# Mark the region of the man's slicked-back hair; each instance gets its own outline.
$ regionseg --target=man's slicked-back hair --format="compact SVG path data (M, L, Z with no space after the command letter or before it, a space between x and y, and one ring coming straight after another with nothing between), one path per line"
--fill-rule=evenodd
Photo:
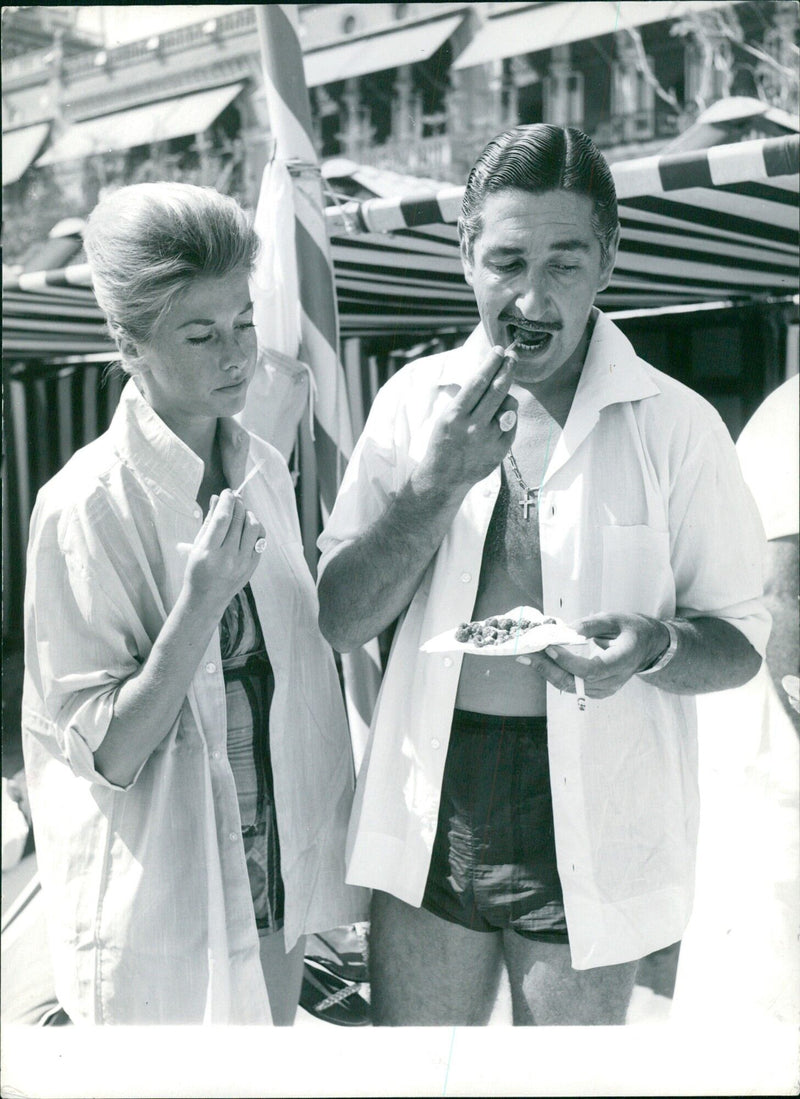
M471 260L475 241L483 229L483 208L487 196L510 188L536 194L559 190L588 196L593 204L592 225L601 247L603 260L607 260L618 226L617 200L613 178L607 161L588 136L577 128L536 124L517 127L503 132L488 143L473 166L466 185L458 225L459 238L465 255Z

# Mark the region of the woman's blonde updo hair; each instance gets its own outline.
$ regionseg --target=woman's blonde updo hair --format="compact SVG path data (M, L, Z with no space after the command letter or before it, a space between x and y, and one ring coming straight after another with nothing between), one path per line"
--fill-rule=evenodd
M253 270L260 242L248 215L234 199L209 188L174 182L154 182L125 186L103 198L89 216L83 242L92 274L95 294L128 370L133 365L130 342L138 346L150 340L176 296L200 276L223 276L240 269Z

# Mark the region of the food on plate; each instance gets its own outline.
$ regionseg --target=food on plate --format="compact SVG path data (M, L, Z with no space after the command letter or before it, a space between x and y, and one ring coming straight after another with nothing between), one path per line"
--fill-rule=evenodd
M494 646L513 639L517 639L531 630L546 625L557 625L557 619L550 617L543 617L535 622L527 618L514 619L507 617L491 617L484 620L474 621L460 624L455 631L455 641L462 643L468 643L478 647Z
M532 606L520 606L497 614L483 620L464 622L429 639L421 645L421 651L429 653L461 652L489 656L512 656L541 651L552 645L585 644L587 640L560 619L546 615L540 610Z

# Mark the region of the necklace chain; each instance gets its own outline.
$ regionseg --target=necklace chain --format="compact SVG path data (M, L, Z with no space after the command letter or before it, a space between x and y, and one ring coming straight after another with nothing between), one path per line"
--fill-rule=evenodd
M510 449L507 456L512 470L516 478L521 489L526 493L532 492L537 495L539 489L532 489L527 485L522 476L512 451Z
M522 476L512 451L510 449L507 456L512 471L523 493L523 499L518 501L518 505L522 510L524 519L528 522L530 509L537 506L541 487L533 489L528 486ZM550 426L542 474L542 483L547 468L552 431L552 423Z

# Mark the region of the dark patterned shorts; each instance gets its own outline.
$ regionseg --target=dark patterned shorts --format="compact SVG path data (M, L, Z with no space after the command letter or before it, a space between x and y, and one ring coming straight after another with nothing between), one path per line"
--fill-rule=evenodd
M546 717L503 717L456 710L453 719L442 789L437 831L422 907L441 918L473 930L486 932L511 929L528 938L566 944L568 940L561 886L557 869L550 785Z

